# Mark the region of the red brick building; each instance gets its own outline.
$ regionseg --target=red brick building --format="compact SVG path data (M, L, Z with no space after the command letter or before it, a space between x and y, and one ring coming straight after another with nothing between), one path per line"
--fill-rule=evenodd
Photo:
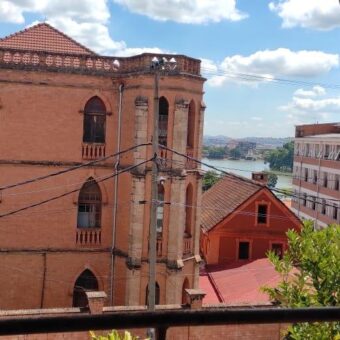
M151 61L154 55L146 54L124 58L100 56L45 23L0 39L0 187L79 166L78 170L0 191L0 229L2 236L0 242L0 309L62 307L79 306L84 303L84 290L98 290L107 292L109 305L140 305L146 302L148 278L148 242L151 187L151 162L141 165L116 177L111 176L117 170L122 171L152 157L151 146L142 146L116 157L101 158L152 140L154 79ZM198 268L199 240L199 218L197 210L185 210L185 202L200 201L201 176L195 164L186 162L183 158L164 150L158 153L161 159L159 189L160 198L180 204L163 206L161 201L158 214L157 267L157 304L181 303L183 286L193 288L198 287ZM176 58L176 69L168 74L162 74L159 81L160 131L159 142L182 153L200 158L202 139L204 106L202 100L204 79L200 76L200 61L181 55L158 55L159 58ZM56 197L62 197L41 205L9 215L13 211ZM100 159L99 163L83 166L86 162Z
M234 263L241 265L248 261L264 258L268 250L272 249L282 254L287 245L286 234L288 229L300 229L300 221L264 184L231 174L218 181L215 185L202 195L201 238L201 251L208 265L219 264L229 264Z

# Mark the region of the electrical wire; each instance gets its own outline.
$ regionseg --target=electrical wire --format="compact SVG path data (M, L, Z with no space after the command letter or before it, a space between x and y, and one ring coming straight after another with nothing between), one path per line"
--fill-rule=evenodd
M25 180L17 183L1 186L0 187L0 191L12 188L30 183L42 180L47 178L56 176L72 171L76 170L80 168L95 164L99 162L101 162L113 157L120 155L133 150L139 147L151 145L151 143L144 143L128 148L117 153L112 154L101 158L74 166L69 168L45 175Z
M14 210L11 211L6 213L0 214L0 218L6 217L20 212L25 210L30 209L55 200L66 196L79 191L82 188L80 187L62 194L47 199L18 209ZM151 158L147 160L140 163L139 164L128 167L123 170L117 172L109 175L102 179L98 181L98 183L119 175L126 172L130 171L136 168L141 165L148 163L150 161L154 160L154 158Z

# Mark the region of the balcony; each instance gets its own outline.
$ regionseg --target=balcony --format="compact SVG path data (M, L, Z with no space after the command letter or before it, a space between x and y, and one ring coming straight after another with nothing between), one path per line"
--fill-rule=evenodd
M158 238L157 240L156 247L156 251L157 257L161 257L162 255L162 238Z
M197 164L196 162L189 159L187 159L186 162L186 169L193 169L197 168ZM192 148L187 148L187 149L186 153L188 157L194 158L194 149Z
M103 157L105 157L105 144L85 143L83 143L82 146L82 159L87 160L92 160L97 159Z
M76 244L82 246L99 246L101 243L101 229L99 228L78 228L76 232Z
M187 255L191 253L191 243L192 237L190 236L185 235L184 237L183 244L183 255Z

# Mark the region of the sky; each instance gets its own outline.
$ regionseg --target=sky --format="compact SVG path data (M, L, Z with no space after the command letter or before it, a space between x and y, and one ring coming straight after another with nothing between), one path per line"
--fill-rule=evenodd
M234 138L251 136L262 137L283 137L294 136L294 125L340 121L340 81L339 77L340 51L340 7L339 0L128 0L0 0L0 38L39 22L45 21L100 54L107 55L126 56L145 52L185 54L202 60L201 72L206 79L204 101L207 107L205 117L204 135L227 135Z

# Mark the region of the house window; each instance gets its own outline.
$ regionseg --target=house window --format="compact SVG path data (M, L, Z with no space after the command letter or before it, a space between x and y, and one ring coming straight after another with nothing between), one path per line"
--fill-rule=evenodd
M328 186L328 176L327 172L324 172L323 185L326 189Z
M333 219L336 220L338 219L338 208L335 204L333 207Z
M244 260L249 259L249 250L250 246L249 242L247 242L241 241L243 242L239 242L239 253L238 251L239 257L238 255L239 260Z
M302 205L305 206L306 206L307 202L307 194L305 193L303 193L302 198Z
M101 228L101 215L102 197L100 189L96 181L90 178L83 186L80 191L79 195L78 204L78 209L77 228Z
M326 213L326 200L324 199L322 199L321 209L321 213L325 215Z
M311 206L312 210L315 210L316 208L316 197L315 196L311 196Z
M317 170L314 170L313 173L313 184L317 184L318 178L317 174Z
M257 219L257 223L260 224L266 224L267 222L267 216L268 206L265 204L259 204L258 206Z
M159 144L166 146L167 145L168 125L168 117L169 105L167 100L164 96L159 99L159 128L158 126L159 132Z
M73 307L86 307L88 304L87 297L85 293L87 291L98 291L98 282L95 276L90 270L86 269L78 278L75 283L73 291Z
M84 113L83 139L83 142L90 143L105 143L105 134L106 114L106 110L105 106L103 102L99 97L95 96L88 101L85 106Z
M305 168L304 171L304 181L307 182L308 182L308 168Z
M271 245L271 249L281 260L283 253L283 245L280 243L274 243Z
M335 179L335 183L334 188L335 190L339 190L340 184L339 175L336 175Z
M163 229L164 211L164 188L162 184L159 184L158 187L158 200L159 202L157 208L157 232L158 236L161 236Z

